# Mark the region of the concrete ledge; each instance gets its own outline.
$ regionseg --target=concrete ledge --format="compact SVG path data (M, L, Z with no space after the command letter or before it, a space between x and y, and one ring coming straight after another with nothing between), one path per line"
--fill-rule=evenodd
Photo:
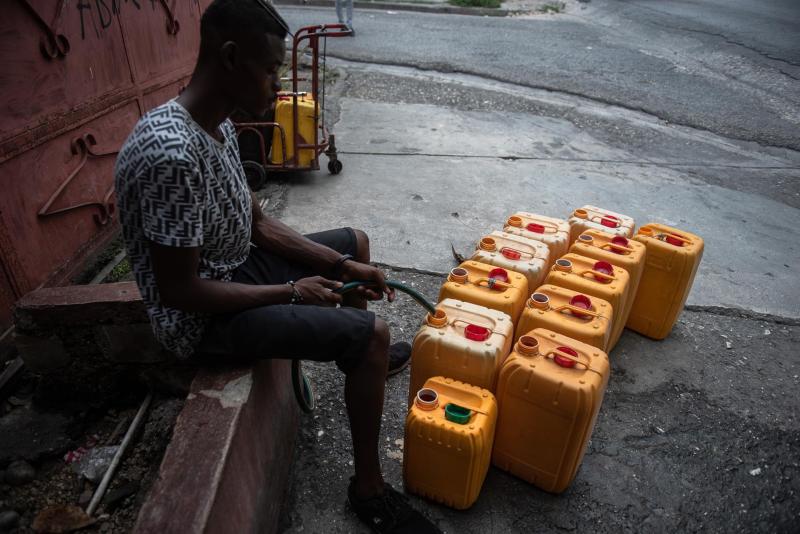
M286 360L265 360L250 368L244 367L227 370L202 370L196 378L174 429L172 440L164 456L158 478L140 511L134 533L264 533L276 530L291 463L299 415L290 380L291 363Z
M14 313L15 323L18 329L26 330L78 325L148 323L146 311L136 284L132 282L120 282L122 283L39 288L25 295L15 305Z

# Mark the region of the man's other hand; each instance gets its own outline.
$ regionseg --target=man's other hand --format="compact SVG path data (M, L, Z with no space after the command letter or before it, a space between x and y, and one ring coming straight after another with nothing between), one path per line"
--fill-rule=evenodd
M387 286L383 272L379 269L368 264L358 262L354 260L348 260L343 265L341 279L346 282L355 280L374 282L377 287L366 287L362 286L357 289L358 293L368 300L381 300L385 293L390 303L395 300L395 291Z
M295 282L295 288L299 292L303 299L303 304L330 306L334 306L342 303L342 295L335 293L332 291L339 288L343 285L338 281L330 280L320 276L314 276L301 279Z

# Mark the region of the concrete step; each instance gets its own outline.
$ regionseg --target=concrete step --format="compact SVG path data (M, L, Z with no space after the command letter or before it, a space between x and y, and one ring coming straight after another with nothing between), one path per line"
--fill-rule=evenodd
M242 367L225 370L202 370L196 378L174 429L172 440L164 456L158 477L139 513L134 533L268 533L276 530L288 478L300 412L294 397L290 377L291 366L289 360L265 360L252 367Z

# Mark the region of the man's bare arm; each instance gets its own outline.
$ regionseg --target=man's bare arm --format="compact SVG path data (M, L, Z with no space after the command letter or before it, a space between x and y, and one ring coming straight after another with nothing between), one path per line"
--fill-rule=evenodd
M162 304L169 307L191 312L220 313L234 312L265 305L289 303L293 290L288 284L274 285L252 285L204 279L198 276L200 249L196 247L184 248L165 246L150 242L150 248L153 268Z

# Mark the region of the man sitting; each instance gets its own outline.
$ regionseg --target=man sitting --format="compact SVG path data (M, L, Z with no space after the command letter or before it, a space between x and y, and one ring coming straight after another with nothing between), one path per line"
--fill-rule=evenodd
M182 358L211 353L221 359L252 360L275 357L333 361L346 376L345 397L353 441L355 472L347 493L354 512L376 532L440 532L435 526L408 505L404 497L383 481L377 450L386 376L405 368L411 352L407 343L390 346L388 325L367 309L367 300L394 297L380 270L370 265L369 239L362 231L345 228L304 236L263 213L248 188L240 160L234 127L228 117L236 109L261 116L273 105L280 87L278 71L284 59L287 24L265 0L214 0L202 16L200 52L191 81L180 96L152 110L140 120L119 153L115 171L117 200L128 254L155 333L161 343ZM367 280L376 285L343 297L332 291L348 280Z

